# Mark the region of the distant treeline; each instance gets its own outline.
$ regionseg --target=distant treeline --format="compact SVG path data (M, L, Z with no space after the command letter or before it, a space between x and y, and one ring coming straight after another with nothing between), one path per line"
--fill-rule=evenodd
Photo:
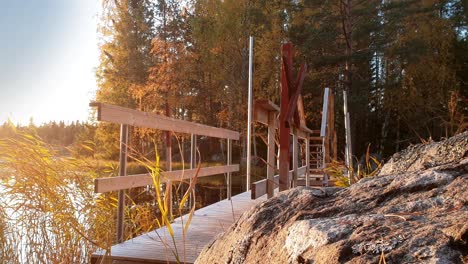
M5 122L0 126L0 139L13 136L13 129L26 130L31 133L37 135L42 141L55 147L63 152L66 148L70 148L72 147L81 154L90 155L94 154L91 150L95 137L96 125L86 122L74 121L70 123L66 123L63 121L55 122L57 121L50 121L50 122L42 124L38 126L34 125L31 121L29 125L17 125L13 127L11 123ZM90 150L88 151L79 150L83 144L89 146Z

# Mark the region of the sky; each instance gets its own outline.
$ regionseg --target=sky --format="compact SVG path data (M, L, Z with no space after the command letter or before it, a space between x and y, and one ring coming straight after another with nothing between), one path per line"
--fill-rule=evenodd
M98 64L99 53L97 28L98 16L101 1L97 0L26 0L18 1L0 0L1 4L0 13L0 124L9 118L15 123L28 124L31 117L36 125L53 120L69 122L78 120L83 121L87 120L89 116L89 102L93 99L96 90L95 69Z

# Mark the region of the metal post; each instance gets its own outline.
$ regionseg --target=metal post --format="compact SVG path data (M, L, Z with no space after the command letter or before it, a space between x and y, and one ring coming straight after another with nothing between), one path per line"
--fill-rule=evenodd
M231 139L227 139L227 165L231 165L232 161L232 141ZM228 200L231 200L232 192L232 185L231 172L228 172L227 175L227 196Z
M119 176L126 176L127 155L128 135L128 126L121 123L120 136L120 147L119 170ZM117 223L117 242L120 243L124 242L125 237L124 230L124 220L125 214L124 216L125 206L125 190L119 190L118 195L118 200Z
M345 155L346 164L348 168L348 180L351 185L352 181L352 169L351 169L353 165L352 162L352 150L350 124L350 119L348 110L347 99L347 93L345 89L343 92L344 109L345 133L346 146Z
M248 92L248 114L247 137L247 161L246 176L246 191L250 190L251 172L251 134L252 114L252 105L253 101L252 100L253 96L252 85L253 80L252 75L253 65L253 38L254 37L250 36L249 41L249 69Z

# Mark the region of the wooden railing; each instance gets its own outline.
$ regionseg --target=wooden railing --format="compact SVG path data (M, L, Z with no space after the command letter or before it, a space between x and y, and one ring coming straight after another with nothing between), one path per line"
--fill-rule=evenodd
M276 143L275 141L276 131L279 127L278 122L278 115L280 111L279 107L270 101L266 100L257 100L254 105L254 121L266 125L268 128L267 153L267 178L263 180L258 181L251 184L251 198L256 199L267 193L268 198L272 197L274 193L274 189L278 188L279 184L279 175L275 175L276 161L276 156L275 149ZM309 144L309 135L314 132L305 126L305 118L303 111L299 111L299 125L291 128L292 142L292 170L289 171L288 176L289 187L297 187L298 175L305 175L306 181L305 185L309 187L310 151L308 147L305 148L306 152L305 155L306 165L298 168L299 144L299 138L305 141L307 147ZM299 102L299 109L302 109L302 99Z
M334 123L335 123L334 116L334 96L332 90L329 88L325 88L324 93L322 115L322 120L321 125L320 136L322 139L322 154L323 160L322 165L322 169L325 169L327 165L333 160L331 159L337 160L337 150L336 133ZM328 186L328 176L324 171L323 176L324 174L323 182L324 186Z
M274 175L272 180L266 179L265 179L252 183L251 194L251 199L256 199L268 193L268 188L276 189L279 185L279 174L276 175ZM297 168L297 174L300 175L306 175L308 166L306 165L301 167ZM288 174L289 174L289 178L292 179L295 172L294 170L290 170ZM308 185L307 182L306 185Z
M95 179L94 185L96 193L100 193L114 191L119 191L118 198L117 233L117 242L123 242L124 238L124 213L125 197L124 190L137 187L152 185L153 181L150 174L126 175L128 136L128 126L133 126L182 133L191 134L191 152L190 159L191 169L185 170L165 171L161 173L163 183L171 184L175 181L180 181L193 178L198 170L195 167L196 136L208 136L227 140L227 164L223 166L214 166L201 168L198 172L197 177L202 177L223 174L227 174L227 197L231 200L232 192L232 186L231 173L239 170L239 164L232 164L232 140L239 140L239 133L231 130L209 126L187 121L180 120L155 114L103 103L93 102L89 106L97 108L97 117L98 121L105 121L121 125L120 148L120 176Z

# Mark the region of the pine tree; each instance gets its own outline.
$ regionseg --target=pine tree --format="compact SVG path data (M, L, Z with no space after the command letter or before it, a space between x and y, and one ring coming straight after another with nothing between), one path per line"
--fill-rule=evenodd
M97 101L115 104L122 106L133 108L138 104L130 92L131 88L143 85L148 81L148 72L153 63L150 56L151 42L154 36L154 6L151 0L111 0L103 2L103 8L102 23L100 27L102 38L100 64L97 70L98 90L96 96ZM116 157L118 154L118 127L102 123L99 126L96 132L97 141L99 141L100 152L107 158ZM140 137L134 137L137 141Z

